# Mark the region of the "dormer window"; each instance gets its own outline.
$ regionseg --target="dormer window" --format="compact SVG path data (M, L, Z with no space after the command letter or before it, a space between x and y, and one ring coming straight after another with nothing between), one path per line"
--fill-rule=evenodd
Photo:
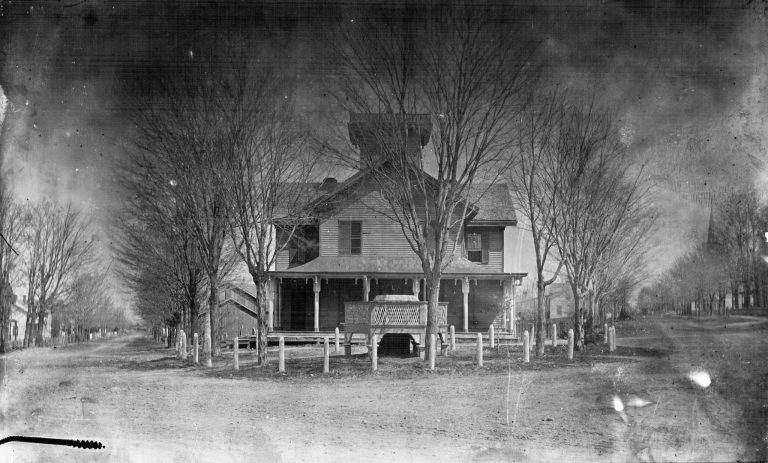
M487 264L489 260L489 243L488 234L479 230L466 229L465 240L466 258L472 262Z
M339 221L339 255L362 255L362 222L358 221Z

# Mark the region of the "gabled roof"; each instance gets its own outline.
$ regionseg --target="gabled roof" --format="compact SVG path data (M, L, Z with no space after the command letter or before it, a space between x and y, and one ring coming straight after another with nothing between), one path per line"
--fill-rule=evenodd
M328 191L317 191L315 197L308 201L305 207L308 210L312 210L332 205L338 201L336 198L344 192L357 185L371 173L370 169L360 170L345 180L337 184Z
M481 184L475 186L469 194L470 208L474 209L470 215L472 223L479 225L515 225L517 222L511 194L508 185L501 183L491 185ZM371 169L365 169L358 172L337 185L329 191L315 190L315 199L308 202L306 208L313 209L328 207L333 208L334 205L340 204L339 196L358 185L371 174ZM428 178L436 182L438 181L428 174ZM318 197L317 193L324 193Z

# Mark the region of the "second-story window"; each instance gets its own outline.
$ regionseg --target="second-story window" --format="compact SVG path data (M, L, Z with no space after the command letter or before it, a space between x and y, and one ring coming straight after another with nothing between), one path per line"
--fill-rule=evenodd
M487 233L482 232L478 230L467 230L465 237L466 258L471 262L488 263L489 257L488 237Z
M339 255L362 255L362 222L358 221L339 221Z

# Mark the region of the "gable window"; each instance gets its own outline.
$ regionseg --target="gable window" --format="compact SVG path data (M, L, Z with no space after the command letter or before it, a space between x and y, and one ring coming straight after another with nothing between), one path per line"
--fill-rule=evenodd
M468 230L465 234L465 246L467 259L472 262L487 264L489 260L489 243L488 234L477 230Z
M339 255L361 255L362 247L362 222L358 221L339 221Z

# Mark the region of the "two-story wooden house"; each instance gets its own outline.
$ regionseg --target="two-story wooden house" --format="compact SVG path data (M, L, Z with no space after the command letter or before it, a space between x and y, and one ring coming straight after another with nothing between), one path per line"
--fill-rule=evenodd
M388 207L368 169L363 168L342 183L330 178L314 186L314 198L306 206L306 216L315 218L300 227L278 256L272 273L270 320L275 331L320 331L331 330L344 324L344 303L348 301L368 301L380 294L413 294L425 301L425 286L420 261L408 243L399 224L384 213ZM455 246L441 280L440 301L448 302L448 323L455 326L458 331L487 330L493 322L497 328L513 329L514 309L514 288L526 274L513 267L518 261L515 254L519 231L509 189L505 184L495 184L471 205L474 212L464 226L463 234L455 238ZM353 115L349 128L351 141L360 148L361 157L378 155L375 146L367 146L359 133L365 118ZM429 122L421 119L409 133L408 143L418 154L429 139ZM277 229L277 243L286 243Z

